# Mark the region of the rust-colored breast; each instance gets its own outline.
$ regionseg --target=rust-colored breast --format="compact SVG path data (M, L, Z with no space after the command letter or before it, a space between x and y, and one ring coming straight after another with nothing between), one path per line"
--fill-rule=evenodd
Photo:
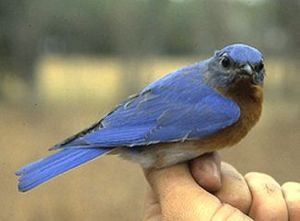
M220 89L219 91L225 96L232 99L239 105L241 113L238 121L234 124L224 129L218 133L198 142L197 146L201 149L210 147L211 148L218 149L233 145L237 143L246 136L250 129L256 124L260 117L262 111L263 91L262 86L254 85L246 80L241 80L232 87L225 91Z

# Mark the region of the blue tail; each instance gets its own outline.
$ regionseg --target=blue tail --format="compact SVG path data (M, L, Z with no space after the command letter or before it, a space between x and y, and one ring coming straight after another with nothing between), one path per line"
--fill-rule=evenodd
M57 176L80 165L96 158L97 157L109 152L112 149L97 149L99 148L91 149L79 149L73 148L75 149L65 149L58 152L46 158L39 160L28 165L20 169L16 173L16 175L19 176L19 183L18 185L19 191L24 192L29 190Z

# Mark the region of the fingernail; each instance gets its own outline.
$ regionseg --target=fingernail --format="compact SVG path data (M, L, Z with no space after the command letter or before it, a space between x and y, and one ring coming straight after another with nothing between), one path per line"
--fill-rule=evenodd
M219 169L218 171L218 166L214 163L211 164L212 169L210 170L212 170L212 174L211 175L217 180L215 181L221 184L221 175Z

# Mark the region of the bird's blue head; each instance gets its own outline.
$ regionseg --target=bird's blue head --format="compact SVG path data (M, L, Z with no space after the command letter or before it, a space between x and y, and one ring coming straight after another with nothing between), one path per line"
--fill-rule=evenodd
M216 52L213 57L209 59L208 64L208 70L206 76L208 83L216 87L228 87L236 82L243 80L255 85L263 85L265 73L263 61L263 56L261 52L257 49L248 45L242 44L233 44L226 47Z

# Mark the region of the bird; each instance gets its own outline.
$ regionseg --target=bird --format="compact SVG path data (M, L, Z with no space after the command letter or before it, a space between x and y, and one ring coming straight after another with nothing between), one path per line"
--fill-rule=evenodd
M235 145L246 136L249 131L258 121L262 111L264 77L265 79L264 57L261 51L252 46L241 43L226 45L223 49L215 51L211 57L179 69L170 73L148 85L140 92L130 97L97 122L80 132L53 146L50 150L56 151L54 154L27 165L17 171L19 191L25 192L38 186L61 174L101 156L108 154L116 155L139 164L144 168L160 169L193 159L204 154Z

